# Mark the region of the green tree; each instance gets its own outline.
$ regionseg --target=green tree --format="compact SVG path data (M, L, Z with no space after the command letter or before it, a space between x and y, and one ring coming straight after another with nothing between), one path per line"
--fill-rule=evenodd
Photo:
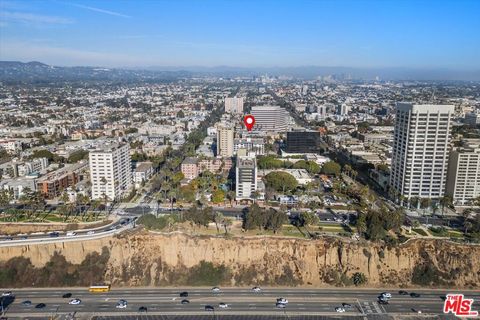
M293 166L294 169L303 169L307 170L310 174L316 174L320 172L320 167L316 162L312 161L309 161L301 160L294 163Z
M358 272L357 272L352 275L352 282L353 282L355 286L359 286L367 283L368 282L367 278L364 273Z
M327 175L334 175L338 176L339 175L341 170L341 166L337 163L333 161L329 161L324 164L321 170L321 172Z
M279 171L273 171L266 175L264 178L266 186L273 189L277 191L281 191L284 193L287 191L293 191L297 187L298 183L296 179L290 174L285 172Z
M216 204L221 203L225 200L225 193L222 189L218 189L213 193L212 198L212 202Z
M89 152L85 150L78 150L80 151L76 151L69 156L67 160L68 163L74 163L79 162L79 161L84 159L88 159L88 156Z
M309 211L305 212L301 212L299 216L299 221L301 226L309 226L316 225L319 223L319 219L317 215L313 212Z

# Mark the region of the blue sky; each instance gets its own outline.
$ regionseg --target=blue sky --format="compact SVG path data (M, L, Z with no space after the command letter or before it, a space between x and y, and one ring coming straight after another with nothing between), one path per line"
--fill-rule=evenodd
M460 69L480 69L480 1L472 0L396 0L299 0L295 1L269 0L129 0L82 1L78 0L46 0L28 1L0 0L0 60L39 61L55 65L138 66L214 66L223 65L256 67L317 65L322 66L441 68Z

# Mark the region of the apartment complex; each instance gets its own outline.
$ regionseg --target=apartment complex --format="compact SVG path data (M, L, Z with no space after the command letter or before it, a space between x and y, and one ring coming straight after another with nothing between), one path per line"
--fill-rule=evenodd
M253 195L257 188L257 170L256 161L255 157L244 157L238 156L236 164L236 200L253 199Z
M225 124L219 124L217 127L217 156L226 157L232 157L234 150L234 129Z
M444 195L447 175L447 168L452 117L454 110L454 105L416 105L408 103L398 103L396 107L396 120L394 134L390 182L390 188L399 194L409 199L413 197L437 199Z
M87 168L88 164L84 161L58 169L43 176L36 181L37 190L40 191L45 198L50 199L60 196L66 189L73 186L79 182L83 180L83 176L82 172Z
M181 163L181 171L187 179L192 179L196 178L200 174L205 171L209 171L213 173L219 172L228 173L232 167L233 163L231 158L218 158L200 159L192 157L188 157Z
M235 113L239 114L243 113L244 101L244 99L240 97L229 97L225 98L225 112L228 113Z
M261 155L265 154L264 142L264 138L237 138L235 139L234 140L234 154L236 155L239 149L245 149L247 154L248 153L255 153L255 155Z
M284 109L278 106L253 106L251 110L251 114L255 117L255 124L253 130L257 131L272 132L276 133L285 132L288 130L288 126L287 122L288 118L288 112Z
M92 187L92 199L102 199L106 196L110 200L117 199L124 195L132 185L132 179L131 162L128 144L115 144L107 144L89 153L89 158L90 172Z
M471 200L480 196L480 146L478 143L477 145L464 148L460 148L451 152L449 161L446 193L452 197L455 205L468 205Z

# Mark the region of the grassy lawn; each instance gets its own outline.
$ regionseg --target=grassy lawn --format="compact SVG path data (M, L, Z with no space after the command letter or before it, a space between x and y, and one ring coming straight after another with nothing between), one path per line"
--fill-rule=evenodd
M411 230L418 234L424 236L428 236L428 234L422 229L418 228L414 228Z
M448 232L448 236L452 238L464 238L464 234L461 232L457 231L453 231L449 230Z

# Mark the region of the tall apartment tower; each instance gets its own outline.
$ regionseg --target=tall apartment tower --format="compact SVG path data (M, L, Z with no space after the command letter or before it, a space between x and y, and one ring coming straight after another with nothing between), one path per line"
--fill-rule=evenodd
M228 113L236 113L241 114L243 113L244 99L241 97L228 97L226 98L225 99L225 112Z
M391 190L397 194L409 199L413 197L437 199L444 195L447 176L447 169L452 117L454 110L454 105L416 105L408 103L398 103L396 107L396 120L394 132L394 137L390 183Z
M217 127L217 156L226 157L232 157L234 152L234 128L230 127L225 124L219 124Z
M257 172L256 159L255 157L241 156L237 156L236 171L236 200L253 199L253 194L257 189Z
M278 106L253 106L251 110L251 114L255 117L255 124L253 128L255 130L265 131L269 131L277 133L282 132L286 132L288 129L287 118L288 120L288 112L284 109Z
M107 144L89 153L89 164L92 187L92 199L104 199L105 195L111 201L117 199L126 194L132 185L132 180L131 161L128 144L120 144L115 143L111 144Z
M477 142L477 145L473 145L458 149L451 152L449 162L446 193L452 197L454 204L463 205L468 205L471 200L480 196L480 146Z

